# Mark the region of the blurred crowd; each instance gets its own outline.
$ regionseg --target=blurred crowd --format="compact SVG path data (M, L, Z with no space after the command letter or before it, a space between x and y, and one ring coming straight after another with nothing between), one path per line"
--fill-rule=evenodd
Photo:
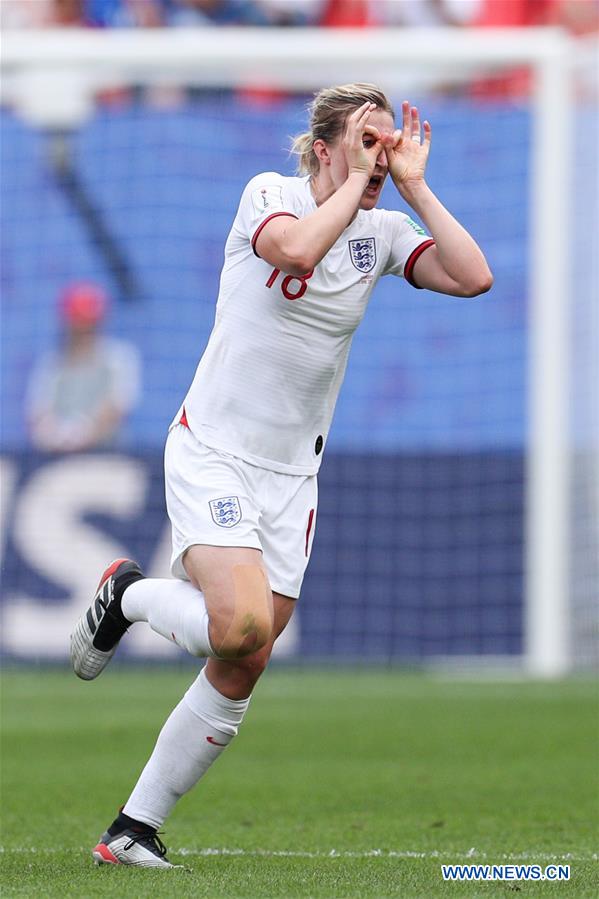
M560 25L575 34L586 34L597 30L599 25L599 0L1 0L3 28L78 27L100 28L226 26L308 26L337 27L399 26L404 27L433 26L514 27Z

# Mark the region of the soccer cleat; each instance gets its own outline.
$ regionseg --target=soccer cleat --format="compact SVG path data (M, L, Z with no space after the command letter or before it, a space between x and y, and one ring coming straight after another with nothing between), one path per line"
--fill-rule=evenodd
M140 825L124 829L112 835L107 830L92 851L93 858L97 865L106 864L122 864L143 867L154 867L169 868L182 867L173 865L166 857L167 850L154 829Z
M117 559L106 569L101 578L92 604L78 621L71 635L71 643L70 654L72 666L77 676L84 680L92 680L102 672L114 654L120 640L130 625L121 612L121 600L124 589L132 583L144 577L135 561L124 559Z

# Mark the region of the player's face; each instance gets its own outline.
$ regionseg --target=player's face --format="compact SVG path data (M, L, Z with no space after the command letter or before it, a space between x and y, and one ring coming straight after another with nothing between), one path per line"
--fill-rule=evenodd
M360 203L360 209L370 209L375 207L379 199L388 171L386 153L382 149L378 156L373 174L365 190ZM341 136L334 145L330 147L331 159L331 176L336 190L344 183L348 175L348 166L342 146ZM395 124L392 116L383 110L377 108L369 116L368 123L378 129L381 134L392 135L395 129ZM364 146L369 147L375 143L375 138L366 132L363 137Z

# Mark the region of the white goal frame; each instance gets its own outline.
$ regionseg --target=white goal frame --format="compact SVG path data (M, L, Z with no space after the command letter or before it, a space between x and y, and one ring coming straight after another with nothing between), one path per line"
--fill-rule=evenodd
M372 81L393 92L400 88L403 74L421 70L427 79L462 80L509 65L529 65L534 73L533 103L534 111L529 207L531 211L529 366L529 432L527 462L524 669L533 676L556 677L568 672L573 664L569 632L569 322L570 260L563 234L568 232L572 149L571 78L576 44L561 31L552 29L499 30L403 29L340 30L316 29L199 29L117 30L113 31L61 30L4 32L2 52L3 93L29 120L45 127L73 127L90 111L95 89L125 82L194 84L229 87L250 83L306 91L345 81Z

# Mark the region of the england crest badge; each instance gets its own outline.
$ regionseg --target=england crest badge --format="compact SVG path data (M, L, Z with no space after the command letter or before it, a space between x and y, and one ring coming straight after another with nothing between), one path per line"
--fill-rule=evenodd
M240 521L242 516L240 503L237 496L228 496L209 501L212 518L218 526L228 528L232 527Z
M362 273L367 273L372 270L376 262L376 253L375 238L363 238L348 241L351 260L355 268Z

